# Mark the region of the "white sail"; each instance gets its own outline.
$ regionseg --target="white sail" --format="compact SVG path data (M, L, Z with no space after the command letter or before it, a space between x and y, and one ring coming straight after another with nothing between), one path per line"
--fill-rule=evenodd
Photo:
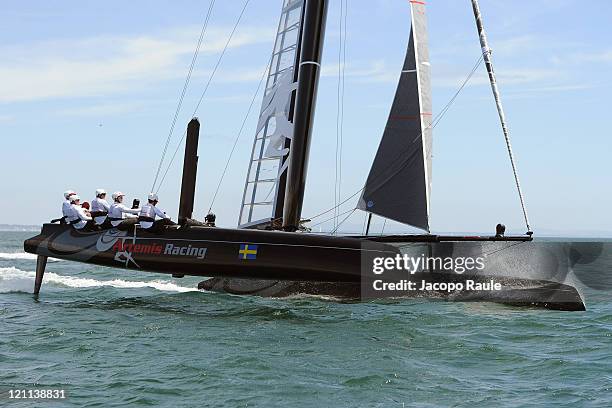
M427 26L424 2L410 0L412 25L407 53L394 100L385 130L361 197L358 203L358 208L381 216L429 231L429 206L431 186L432 132L431 72L430 71Z

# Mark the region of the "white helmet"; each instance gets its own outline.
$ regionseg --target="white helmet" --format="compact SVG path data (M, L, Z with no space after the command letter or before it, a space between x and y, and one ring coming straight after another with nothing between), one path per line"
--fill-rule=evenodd
M64 192L64 196L66 200L68 200L70 196L75 194L77 193L72 190L68 190Z
M97 189L95 193L96 195L96 197L98 197L107 193L106 192L104 189Z
M119 191L115 192L112 195L113 200L115 200L115 201L120 197L124 197L125 195L125 194Z
M151 201L159 201L158 196L156 193L150 193L148 196L148 200Z
M80 200L80 196L76 195L78 194L74 194L70 196L70 203L75 203L75 202Z

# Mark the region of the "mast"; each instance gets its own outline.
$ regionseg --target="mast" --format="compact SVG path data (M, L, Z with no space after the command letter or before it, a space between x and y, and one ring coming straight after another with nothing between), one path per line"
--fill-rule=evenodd
M480 11L478 0L471 0L479 37L484 60L489 77L492 90L496 104L506 144L521 205L523 214L527 229L527 235L533 235L527 213L524 199L516 167L510 140L509 132L505 115L492 63L492 52L489 46Z
M198 157L197 155L198 147L200 123L197 118L193 118L188 124L186 141L181 190L179 208L179 213L178 218L179 224L183 224L187 218L192 218L194 205Z
M286 190L287 170L279 172L277 191L277 199L274 205L271 227L275 228L276 224L281 225L282 222ZM293 70L293 83L297 83L299 78L302 42L304 26L303 22L304 20L305 7L301 7L300 28L297 41L295 45L295 56L294 67L298 67ZM296 91L292 91L289 106L289 110L287 113L287 117L290 122L294 123ZM286 163L288 168L288 155L281 157L279 170L280 169L284 168ZM291 138L286 138L284 142L284 149L290 151L291 145Z
M294 131L289 154L288 167L285 188L285 197L283 211L283 228L287 230L296 230L300 222L305 186L309 151L310 147L315 107L324 37L328 3L328 0L306 0L304 7L304 17L300 56L300 63L294 117Z

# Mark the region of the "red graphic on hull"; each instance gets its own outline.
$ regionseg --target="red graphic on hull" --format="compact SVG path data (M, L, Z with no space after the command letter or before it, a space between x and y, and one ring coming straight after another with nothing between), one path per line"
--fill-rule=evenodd
M133 254L144 254L161 255L163 251L163 247L158 244L138 244L128 243L123 240L119 240L113 245L112 250L116 252L125 252Z

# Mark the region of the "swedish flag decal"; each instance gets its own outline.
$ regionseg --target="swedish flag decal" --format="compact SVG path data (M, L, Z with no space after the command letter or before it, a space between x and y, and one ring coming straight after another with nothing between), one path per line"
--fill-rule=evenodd
M257 258L258 245L250 244L242 244L240 245L239 254L239 259L249 260L253 260Z

